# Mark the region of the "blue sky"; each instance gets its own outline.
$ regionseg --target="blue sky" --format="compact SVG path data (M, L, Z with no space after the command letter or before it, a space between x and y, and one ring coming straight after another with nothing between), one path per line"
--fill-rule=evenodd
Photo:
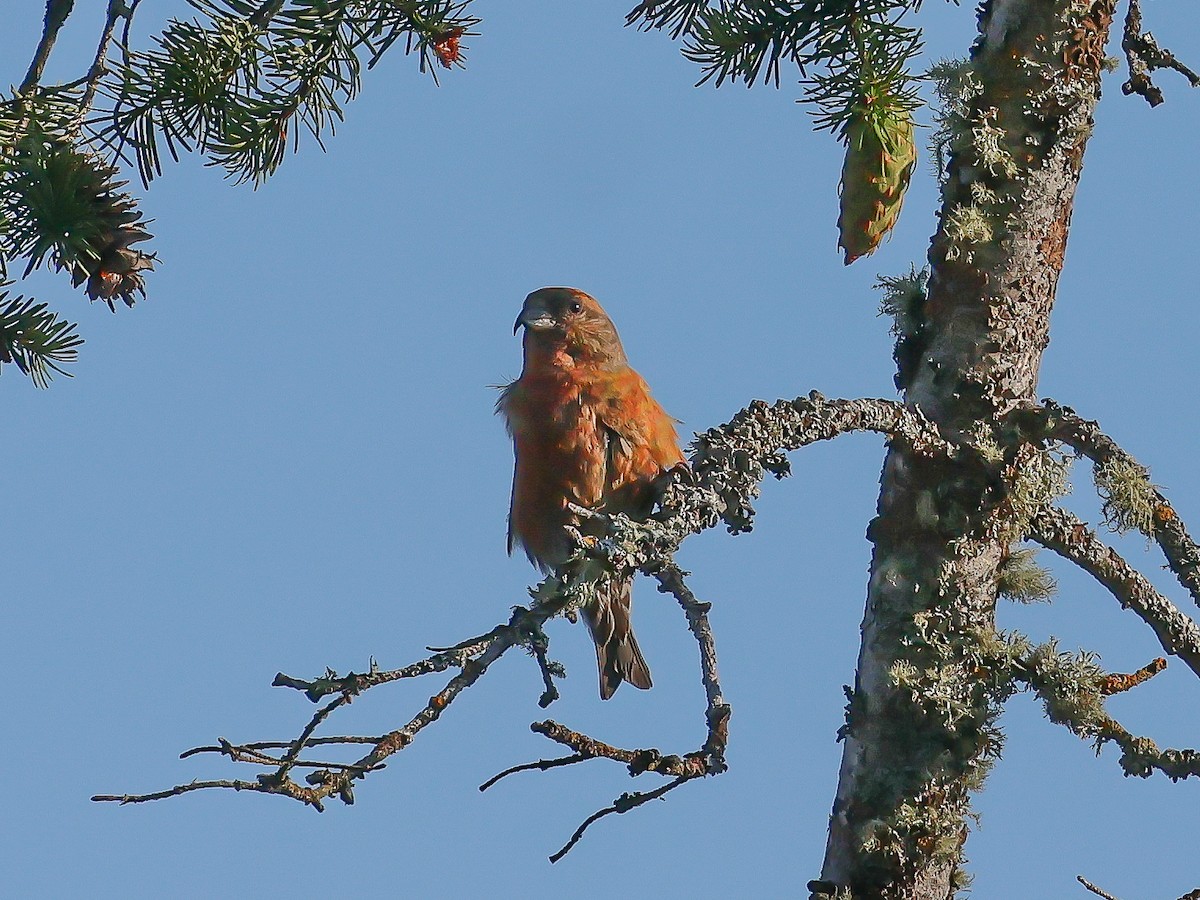
M734 707L728 773L601 824L560 864L545 861L586 816L642 783L611 762L513 777L481 796L475 787L503 767L558 753L526 726L541 717L537 669L522 655L505 659L410 748L358 787L358 804L317 813L280 798L209 792L126 809L89 803L92 793L145 791L236 772L218 760L176 758L195 744L291 737L312 712L301 695L269 687L272 676L403 664L501 621L535 578L528 564L503 552L512 452L493 407L496 386L520 372L511 323L526 292L546 284L576 285L599 297L619 326L630 358L688 434L723 422L749 401L804 394L893 396L891 342L871 282L922 262L934 224L935 187L924 156L894 239L847 270L834 247L840 147L794 103L800 88L692 88L698 73L665 37L622 28L625 5L478 1L484 35L469 40L468 67L433 84L397 53L373 71L326 154L309 145L260 190L232 186L194 157L170 167L145 199L162 262L147 301L115 315L82 301L62 279L36 275L29 289L79 321L86 341L75 375L38 392L12 368L0 378L6 413L6 623L0 643L10 681L0 705L10 789L0 828L0 892L12 896L164 897L382 895L532 897L796 896L819 871L841 747L833 742L856 657L882 442L858 435L793 456L794 478L766 487L755 532L735 539L714 531L689 541L681 557L701 598L712 601L724 687ZM1198 92L1163 72L1168 103L1153 111L1109 75L1077 202L1042 391L1095 419L1149 466L1180 512L1200 529L1196 415L1195 161ZM1198 785L1122 778L1111 747L1099 757L1020 696L1008 706L1006 753L976 805L982 817L967 845L977 898L1077 896L1080 873L1125 899L1175 897L1200 885L1194 854ZM580 627L551 623L552 652L571 672L551 717L613 743L686 753L702 741L703 694L681 613L644 582L635 590L637 627L656 688L598 701L590 642ZM1062 591L1053 606L1001 610L1003 625L1098 651L1109 669L1130 672L1160 653L1152 634L1084 576L1056 567ZM1111 707L1128 727L1171 746L1197 746L1200 684L1176 666ZM377 733L408 720L438 682L383 687L358 700L329 732ZM932 58L963 54L974 30L971 10L930 2L921 16ZM81 0L49 70L72 79L87 65L104 3ZM1146 25L1188 62L1200 63L1200 35L1185 5L1145 0ZM0 46L7 80L20 81L40 27L42 3L8 9ZM1139 538L1119 545L1184 606ZM1076 508L1096 522L1088 468L1078 466ZM141 36L181 3L145 4Z

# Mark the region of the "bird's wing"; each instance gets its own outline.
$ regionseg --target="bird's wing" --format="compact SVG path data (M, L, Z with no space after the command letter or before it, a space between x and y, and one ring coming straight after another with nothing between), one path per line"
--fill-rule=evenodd
M631 368L612 379L599 407L599 418L609 437L607 451L606 506L610 511L642 514L650 484L664 471L682 460L672 419L651 396L644 380Z
M675 420L667 414L651 395L645 380L631 368L612 378L599 407L599 417L604 426L621 439L618 451L625 455L633 455L642 450L659 470L669 468L683 459L674 426Z

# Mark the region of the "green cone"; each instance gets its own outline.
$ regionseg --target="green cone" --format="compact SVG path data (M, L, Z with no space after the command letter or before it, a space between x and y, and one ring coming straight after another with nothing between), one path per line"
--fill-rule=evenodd
M839 247L844 250L846 265L873 252L884 236L895 226L916 159L913 122L908 111L890 112L876 108L871 114L856 114L846 128L847 147L840 185Z

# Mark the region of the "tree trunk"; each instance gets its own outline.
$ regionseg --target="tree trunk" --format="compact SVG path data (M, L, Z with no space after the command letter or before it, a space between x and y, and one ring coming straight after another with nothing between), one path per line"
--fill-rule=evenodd
M1023 537L1033 493L1049 490L1044 453L1007 451L1001 479L995 463L1006 451L1003 417L1017 405L1033 400L1083 155L1099 93L1099 76L1115 0L989 0L980 9L980 33L967 68L967 110L948 126L950 154L939 227L929 254L932 270L927 299L916 304L900 328L897 356L906 402L918 407L950 437L996 449L989 467L986 450L949 463L920 457L897 444L888 449L877 516L869 528L874 549L855 688L848 709L844 754L821 881L810 884L814 896L946 900L963 884L962 855L971 791L979 789L999 746L999 699L989 685L978 641L993 630L998 571L1013 541Z

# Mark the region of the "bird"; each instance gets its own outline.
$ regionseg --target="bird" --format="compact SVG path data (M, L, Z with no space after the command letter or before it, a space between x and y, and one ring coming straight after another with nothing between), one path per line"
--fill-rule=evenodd
M502 387L496 406L513 441L515 462L508 526L508 554L519 544L534 565L548 573L566 561L573 550L566 526L588 529L572 505L607 514L623 513L638 519L650 514L664 474L684 464L673 420L652 397L644 379L629 364L615 326L597 300L579 289L547 286L528 294L514 325L514 335L524 327L521 377ZM601 698L608 700L624 680L643 690L652 687L651 674L631 628L631 594L633 575L601 577L593 598L580 608L595 645Z

